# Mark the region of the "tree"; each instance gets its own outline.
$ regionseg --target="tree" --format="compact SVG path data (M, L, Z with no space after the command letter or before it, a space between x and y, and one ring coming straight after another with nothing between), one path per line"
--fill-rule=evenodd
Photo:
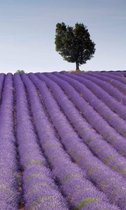
M76 22L75 27L66 26L64 22L60 23L57 23L56 26L56 34L55 39L56 49L63 58L69 62L76 63L76 70L79 70L79 66L86 63L87 60L90 60L95 52L95 43L90 39L90 35L87 28L82 24L77 23Z

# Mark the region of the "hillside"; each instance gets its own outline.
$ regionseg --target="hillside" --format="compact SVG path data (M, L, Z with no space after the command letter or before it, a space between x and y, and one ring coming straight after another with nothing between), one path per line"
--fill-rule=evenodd
M60 73L56 72L50 73L8 74L0 74L0 210L63 210L126 210L126 76L126 71L116 72L89 72L85 73L81 72L77 74L64 72Z

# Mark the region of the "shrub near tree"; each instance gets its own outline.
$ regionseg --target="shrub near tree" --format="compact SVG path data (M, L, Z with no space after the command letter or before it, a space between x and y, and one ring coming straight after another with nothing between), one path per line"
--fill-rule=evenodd
M85 64L87 60L90 60L95 52L95 43L90 39L90 35L87 28L82 24L77 23L76 22L75 27L66 26L65 23L61 22L63 23L57 23L56 26L56 34L55 38L56 50L64 59L65 60L69 62L76 63L76 70L80 70L79 67L80 65Z
M25 73L24 70L17 70L16 73L23 74L21 73Z

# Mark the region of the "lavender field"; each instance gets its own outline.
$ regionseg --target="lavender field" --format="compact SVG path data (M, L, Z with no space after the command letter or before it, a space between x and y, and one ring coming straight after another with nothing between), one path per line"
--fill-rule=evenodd
M126 210L126 76L126 71L118 72L81 72L76 74L63 72L18 74L0 74L0 210L100 210Z

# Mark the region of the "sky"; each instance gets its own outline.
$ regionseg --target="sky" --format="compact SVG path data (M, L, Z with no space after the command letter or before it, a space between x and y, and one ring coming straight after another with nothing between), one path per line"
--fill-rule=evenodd
M63 22L67 25L73 26L77 23L82 23L88 28L92 41L94 41L96 45L96 51L93 58L85 64L80 66L80 69L85 71L92 70L92 71L99 70L126 70L126 0L62 0L64 1L56 0L0 0L0 73L6 73L10 72L14 73L18 70L24 70L26 73L31 72L43 72L62 71L64 70L69 71L75 69L75 63L70 63L64 60L55 49L55 34L56 24Z

